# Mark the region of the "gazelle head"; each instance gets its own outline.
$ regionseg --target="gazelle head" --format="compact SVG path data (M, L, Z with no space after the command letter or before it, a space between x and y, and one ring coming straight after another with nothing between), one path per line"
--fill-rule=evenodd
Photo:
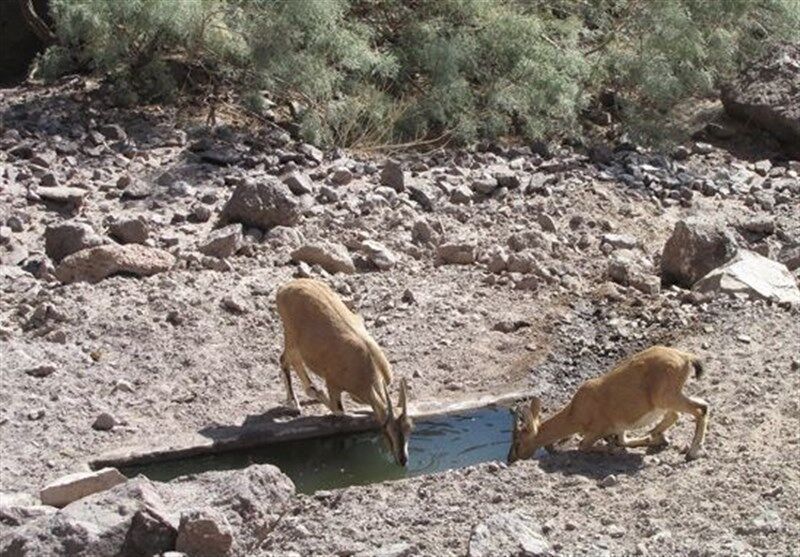
M521 404L515 410L515 422L512 437L511 447L508 456L508 462L511 463L517 460L530 458L539 447L536 441L540 424L541 404L538 398L534 397L531 401L529 405Z
M398 403L399 415L397 414L391 400L388 389L384 384L385 397L387 405L387 409L386 416L382 425L382 431L391 452L398 465L405 466L408 461L408 444L412 428L412 422L408 413L407 406L407 400L408 398L406 381L404 377L400 383L400 394Z

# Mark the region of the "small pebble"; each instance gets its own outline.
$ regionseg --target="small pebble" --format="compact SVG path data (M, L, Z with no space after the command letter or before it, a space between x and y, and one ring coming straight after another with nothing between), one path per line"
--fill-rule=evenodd
M616 475L611 474L601 479L598 485L601 487L606 488L615 486L619 483Z
M97 416L97 417L92 425L92 428L99 431L107 431L112 429L117 423L114 417L108 413L104 412Z

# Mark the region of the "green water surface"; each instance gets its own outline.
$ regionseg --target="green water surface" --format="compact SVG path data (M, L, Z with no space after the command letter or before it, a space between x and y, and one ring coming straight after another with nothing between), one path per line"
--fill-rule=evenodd
M380 433L376 431L276 443L264 447L121 468L121 472L130 477L141 474L158 481L168 481L179 476L214 470L226 470L244 468L252 464L270 463L277 466L291 478L300 492L307 493L353 485L360 485L438 472L493 460L505 460L509 448L513 416L507 408L490 407L477 410L417 420L409 444L409 464L404 468L396 465L385 446Z

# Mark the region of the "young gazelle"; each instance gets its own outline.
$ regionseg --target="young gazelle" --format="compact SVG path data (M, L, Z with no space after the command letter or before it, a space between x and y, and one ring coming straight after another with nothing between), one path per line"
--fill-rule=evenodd
M617 443L626 447L659 446L667 443L664 432L676 422L680 413L692 414L696 422L693 441L686 454L686 460L698 458L704 440L708 418L708 404L701 399L688 397L681 391L692 370L697 378L701 377L703 369L696 356L671 348L656 345L626 359L604 375L584 382L578 389L569 404L540 424L541 403L536 397L532 400L529 407L518 408L511 449L508 456L509 462L530 457L540 447L548 448L577 434L582 436L579 448L583 450L593 450L598 440L615 437ZM660 420L643 438L626 439L626 432L651 425Z
M397 414L389 395L388 386L393 379L390 365L380 348L367 331L361 318L350 311L332 289L322 282L310 279L295 279L281 286L277 293L277 305L284 329L284 350L280 358L288 404L299 410L299 405L292 386L291 368L297 373L307 395L326 405L335 413L343 413L342 393L346 392L357 402L371 406L397 463L405 467L408 459L408 443L412 425L407 409L408 394L405 379L401 380ZM326 382L327 396L313 385L308 375L308 369Z

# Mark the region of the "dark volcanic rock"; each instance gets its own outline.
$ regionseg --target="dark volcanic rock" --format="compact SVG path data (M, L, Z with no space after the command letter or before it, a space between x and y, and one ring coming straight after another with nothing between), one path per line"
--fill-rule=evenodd
M286 185L276 181L266 181L257 183L248 181L237 186L232 195L223 208L221 215L222 223L240 222L245 225L262 229L267 229L277 226L292 226L298 222L300 215L300 207L298 202Z
M796 153L800 152L800 45L785 44L780 48L770 50L765 57L751 65L736 79L723 88L722 100L726 110L731 116L765 129L783 141Z

